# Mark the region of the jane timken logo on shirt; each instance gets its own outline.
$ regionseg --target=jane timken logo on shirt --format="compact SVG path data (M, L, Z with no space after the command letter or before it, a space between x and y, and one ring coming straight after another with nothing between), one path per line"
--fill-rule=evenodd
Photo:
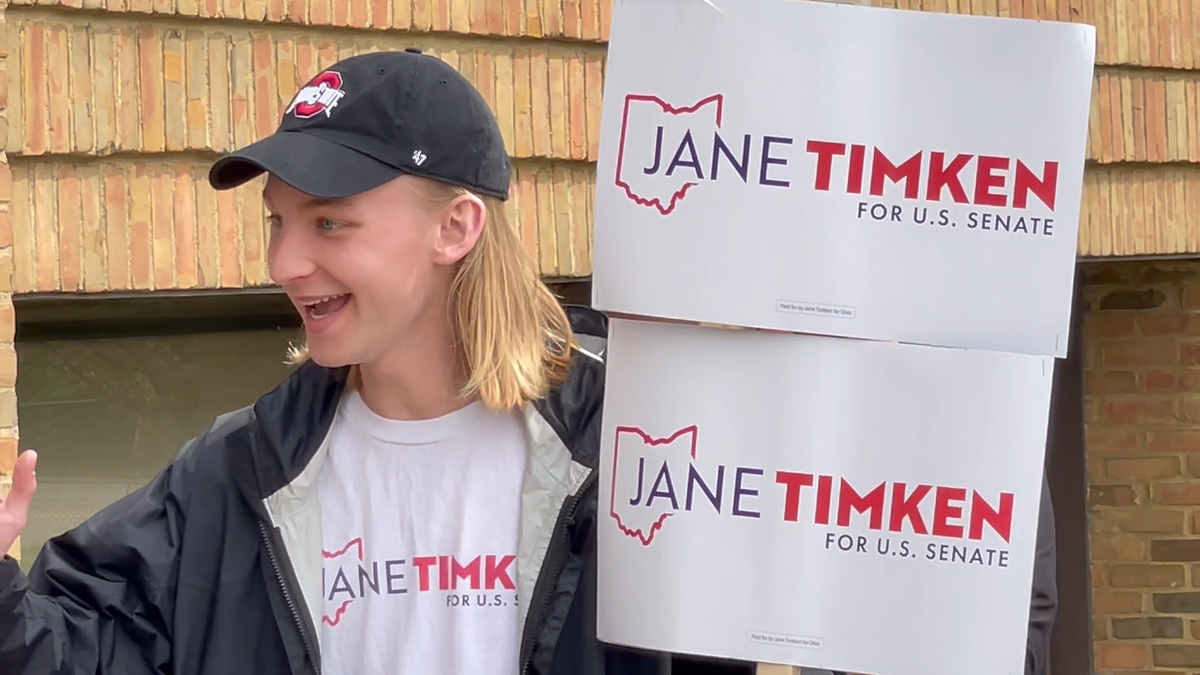
M509 606L517 602L513 572L516 556L487 554L466 558L449 555L414 556L410 558L380 559L367 560L364 541L360 537L351 540L338 551L321 551L327 563L323 570L323 597L327 608L322 620L330 626L337 626L351 606L357 601L373 597L403 596L409 593L445 593L447 607L498 607Z

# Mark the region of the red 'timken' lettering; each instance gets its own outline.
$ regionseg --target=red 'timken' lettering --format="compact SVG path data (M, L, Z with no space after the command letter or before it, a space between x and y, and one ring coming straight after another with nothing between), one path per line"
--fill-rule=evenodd
M898 481L893 487L890 516L889 530L893 532L901 532L905 518L909 520L914 533L923 535L928 533L923 517L919 510L920 504L932 489L931 485L920 485L915 488L906 500L905 498L906 484Z
M1003 170L1008 168L1010 162L1008 158L988 156L980 156L977 160L977 167L974 200L975 204L985 206L1002 207L1006 206L1006 195L1002 193L994 193L990 190L995 187L1003 188L1005 181L1004 176L996 174L996 170Z
M833 477L828 475L822 475L818 477L818 491L816 509L816 523L822 525L828 525L830 521L830 516L832 497L832 485Z
M451 580L450 589L459 589L458 581L461 580L470 582L468 587L472 590L479 590L481 573L480 570L480 557L478 555L465 565L461 564L456 558L451 557Z
M983 528L985 521L1006 543L1010 540L1012 524L1014 496L1012 493L1001 493L999 509L994 508L977 492L973 492L972 497L968 537L973 540L982 540Z
M1056 194L1058 162L1050 161L1044 163L1044 175L1039 179L1028 166L1018 159L1015 173L1013 207L1021 209L1026 208L1030 191L1051 210L1054 210Z
M844 155L846 147L844 143L838 143L810 140L806 145L807 152L817 154L817 162L815 186L816 190L825 191L829 190L833 156L838 155Z
M959 505L951 505L951 501L961 502L965 500L966 494L966 489L940 486L936 488L935 495L934 521L932 531L935 536L942 536L954 538L962 538L963 526L956 524L951 524L949 520L961 518L963 508Z
M419 591L428 591L430 588L430 568L436 565L436 558L433 556L419 556L413 558L413 566L417 569L418 575Z
M507 590L515 590L515 585L507 569L517 560L515 555L506 555L498 559L493 555L488 555L486 559L485 574L485 585L487 590L494 590L498 586Z
M917 152L899 165L894 165L883 153L879 148L875 148L871 166L870 195L875 196L882 196L884 192L884 179L897 183L904 182L904 196L908 199L916 199L919 193L923 153Z
M882 482L867 494L860 496L846 480L842 479L840 485L838 499L838 526L845 527L850 524L850 513L852 509L860 513L869 513L869 527L873 530L881 530L884 514L884 499L887 482Z
M930 161L928 183L926 193L926 199L930 201L940 201L943 187L948 188L952 199L957 203L967 203L968 198L959 178L960 172L974 156L967 154L958 154L948 165L944 164L945 153L936 151L930 153Z
M811 474L782 471L777 471L776 482L785 486L785 497L784 518L785 522L796 522L799 516L798 514L801 488L805 486L812 486L815 477Z

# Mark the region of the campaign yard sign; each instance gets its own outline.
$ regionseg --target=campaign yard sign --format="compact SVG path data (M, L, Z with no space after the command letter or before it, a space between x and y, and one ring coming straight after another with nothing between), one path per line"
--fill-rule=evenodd
M605 312L942 346L1066 356L1096 36L1090 25L956 15L787 0L694 1L624 0L615 3L607 62L595 202L593 304Z
M603 641L640 648L884 675L1009 675L1022 674L1054 359L1011 353L958 350L827 337L611 319L602 436L598 544L598 636Z

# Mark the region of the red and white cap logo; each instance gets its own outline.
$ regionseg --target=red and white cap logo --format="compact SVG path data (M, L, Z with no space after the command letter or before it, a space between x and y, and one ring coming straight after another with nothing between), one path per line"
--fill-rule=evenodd
M291 113L300 118L310 118L322 112L328 117L345 93L341 88L343 83L341 75L334 71L324 71L298 92L287 109L287 113Z

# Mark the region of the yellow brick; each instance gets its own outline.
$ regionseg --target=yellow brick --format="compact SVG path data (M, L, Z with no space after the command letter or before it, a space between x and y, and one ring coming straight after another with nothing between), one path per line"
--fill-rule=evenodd
M511 152L515 145L514 98L514 79L513 56L511 52L502 49L496 53L493 65L495 73L496 87L494 97L494 112L497 117L506 148Z
M554 225L555 221L554 196L551 168L546 167L538 167L532 171L532 179L535 183L538 218L538 251L539 268L543 274L557 276L560 272L557 255L558 243Z
M46 33L46 80L48 92L48 125L49 139L48 150L55 153L66 153L71 151L72 145L70 115L71 102L69 86L68 36L66 27L61 25L50 25Z
M291 98L303 83L298 73L295 55L295 44L290 38L281 36L276 41L276 97L274 109L277 115L283 111L290 102Z
M256 185L248 185L239 189L240 211L240 227L243 243L242 257L243 261L243 284L250 287L262 285L267 282L267 273L265 261L265 242L263 234L264 220L263 208L259 190L255 190Z
M94 64L101 64L98 68L94 67L90 68L91 76L95 84L93 91L93 107L95 134L95 145L98 152L105 153L115 150L118 134L117 128L116 87L116 72L113 49L114 45L114 35L111 30L104 28L94 31L91 42L95 53Z
M432 27L432 9L431 5L433 0L411 0L412 14L412 20L411 29L418 31L429 31Z
M342 0L350 3L349 20L349 26L360 29L367 28L370 24L370 7L367 0Z
M578 53L570 56L566 63L567 72L569 146L569 158L576 160L586 160L588 156L588 136L585 70L583 55Z
M41 24L31 24L22 31L22 55L23 67L22 76L25 82L24 101L24 116L26 132L23 145L24 151L29 154L43 154L49 146L47 67L45 30Z
M15 386L17 374L17 354L12 344L0 345L0 387L10 388ZM4 443L0 441L0 470L1 472L7 458L2 456L5 454L6 448Z
M542 37L545 33L542 19L541 0L524 0L525 26L525 33L532 37Z
M308 23L308 7L310 3L306 0L289 0L287 14L287 20L294 23L300 24L304 24ZM386 0L376 0L386 7Z
M164 110L171 112L165 115L165 146L167 151L180 151L187 147L187 112L188 104L185 92L184 75L184 48L182 31L174 29L166 29L163 34L163 84Z
M57 76L54 70L22 71L17 98L23 103L18 119L20 128L41 130L28 136L24 155L51 151L75 154L125 152L152 153L193 149L224 151L247 144L275 130L282 111L300 85L336 60L367 50L398 48L413 45L412 37L380 33L368 40L343 36L315 38L306 34L198 26L184 29L150 23L133 26L102 17L53 29L47 38L40 23L23 24L21 60L41 67L72 54L69 66L77 71L86 65L91 78ZM515 55L512 47L499 42L458 45L439 38L424 38L416 44L434 55L440 53L478 87L498 115L506 142L518 157L589 159L592 144L586 107L594 105L586 92L601 93L603 51L599 48L571 49L558 45L534 47L526 68L525 46ZM517 139L517 110L528 110L534 127L531 144ZM70 48L59 49L58 35L70 35ZM48 123L52 119L68 121L68 125ZM70 85L60 92L59 80Z
M193 168L185 165L174 165L173 170L174 187L173 194L173 227L175 288L186 289L198 286L197 270L198 259L198 235L195 190L193 186Z
M556 38L560 38L564 37L563 22L562 0L541 0L542 20L543 35L547 37Z
M102 208L101 198L102 190L99 168L93 165L84 165L77 169L80 183L82 242L82 261L84 290L91 292L107 290L108 286L106 265L105 236L104 222L101 216Z
M256 138L262 138L274 132L277 126L279 108L276 91L276 74L274 68L274 57L275 47L273 37L265 33L255 33L253 44L254 102L254 115Z
M0 145L7 153L18 153L23 151L26 142L24 124L26 114L25 101L22 84L27 81L26 70L24 69L26 45L22 38L22 28L20 24L9 21L0 26L0 33L6 36L6 40L11 47L10 54L5 60L6 73L10 73L6 95L6 109L5 116L10 122L9 130L0 140Z
M220 261L221 250L220 231L220 214L217 204L216 193L208 184L201 173L194 182L197 218L196 223L196 249L198 261L198 274L197 285L204 288L217 288L221 286Z
M287 8L285 0L268 0L266 11L266 21L274 23L283 21L287 13Z
M95 139L92 109L93 100L92 91L93 70L89 53L91 40L85 27L72 25L69 32L70 50L70 99L73 136L68 147L73 151L90 152L95 150Z
M136 29L132 27L123 27L116 30L114 46L116 58L117 106L117 124L116 145L119 150L144 150L142 127L143 123L139 94L139 57ZM105 64L97 62L97 68L104 68Z
M34 196L34 237L37 246L34 253L36 290L47 292L60 290L58 258L58 231L57 194L54 165L40 163L34 166L34 180L31 186L31 191Z
M0 293L0 343L13 344L15 337L15 313L10 292Z
M572 244L571 253L570 276L584 276L591 274L591 242L592 232L591 227L592 219L587 187L594 177L594 172L588 168L576 165L570 168L569 196L571 203L571 240Z
M2 438L0 441L0 474L11 474L15 466L17 455L18 441L14 438ZM13 354L15 359L15 350Z
M158 28L146 24L138 29L138 52L139 56L138 79L141 105L139 119L142 131L142 150L148 152L162 152L165 148L166 139L165 132L163 54L163 37Z
M58 199L57 208L58 247L59 261L59 289L66 292L76 292L82 288L82 253L81 190L78 176L73 166L69 164L63 164L57 167L57 178L55 187Z
M315 25L330 25L332 18L332 4L335 0L309 0L309 21ZM397 5L404 4L408 4L403 2L396 2Z
M136 162L132 167L128 175L128 209L129 217L128 240L131 280L131 288L141 290L147 290L154 287L154 241L151 227L152 217L152 202L151 181L144 162Z
M563 16L563 34L565 38L572 39L577 39L581 37L582 33L580 6L579 0L561 0Z
M165 165L153 164L148 171L151 188L151 219L153 272L154 288L159 289L175 288L175 282L177 262L175 254L174 229L174 182L170 171Z
M231 125L234 147L243 147L253 141L257 136L252 128L253 118L251 108L254 92L254 80L250 69L233 67L231 71L231 106L232 112ZM250 39L244 32L233 35L230 65L251 62L252 54Z
M29 292L37 289L36 271L36 242L34 232L32 175L27 165L13 167L13 183L14 197L10 206L12 217L14 245L12 254L13 274L13 290L20 292Z
M599 153L603 87L603 56L598 54L588 54L585 66L585 92L587 135L587 160L592 161L597 161Z
M15 274L13 257L11 248L6 250L0 250L0 292L11 292L16 290L15 285Z
M572 265L575 242L572 237L574 229L572 221L574 215L570 199L570 167L560 164L556 164L551 167L553 210L553 224L555 232L555 246L554 255L556 263L555 268L556 275L569 276L574 272Z
M131 273L130 216L126 171L124 167L118 164L110 164L104 168L103 179L103 188L100 194L103 200L103 206L106 274L106 285L113 290L124 290L133 288Z
M219 247L220 287L239 287L243 284L242 267L242 235L238 213L238 192L227 190L215 194L217 205L216 216L218 228Z
M210 98L209 77L208 36L201 30L188 30L184 35L186 90L187 105L186 110L186 147L193 149L212 149L213 145L208 135L209 102ZM218 93L214 90L210 92L215 104Z
M208 148L224 153L233 149L233 139L231 133L230 106L229 43L224 34L208 35L207 57L208 61L207 73L209 85L208 89L210 96L207 107L210 112L208 119Z
M570 157L570 130L568 116L568 97L565 61L560 58L550 58L548 62L548 78L550 129L550 138L553 157Z
M514 123L513 144L509 146L509 153L516 157L532 157L534 150L533 140L532 97L530 71L530 54L528 48L516 48L513 54L513 85Z
M250 21L258 22L262 22L266 17L267 4L266 0L244 0L244 18Z

